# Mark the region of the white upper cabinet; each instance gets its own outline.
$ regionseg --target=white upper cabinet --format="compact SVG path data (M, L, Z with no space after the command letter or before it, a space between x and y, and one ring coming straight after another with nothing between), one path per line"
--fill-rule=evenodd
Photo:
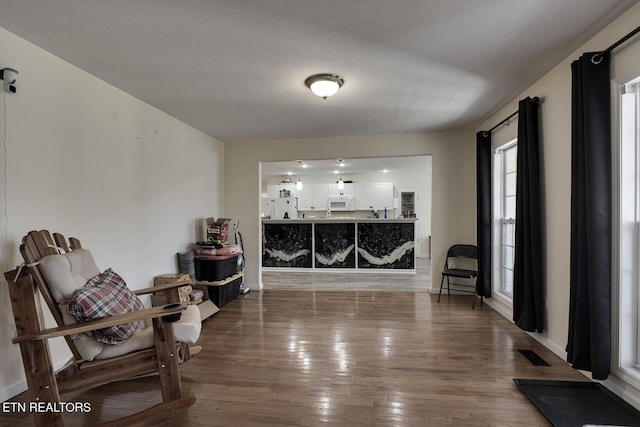
M329 192L329 184L303 184L302 190L298 191L298 210L327 210L327 200Z
M295 184L289 184L269 185L268 189L270 197L279 197L279 191L282 189L289 189L292 196L298 196L298 210L303 211L321 211L327 209L327 199L334 197L353 197L355 201L355 210L382 210L386 208L391 211L394 207L394 187L392 183L345 183L344 189L338 189L336 183L328 184L303 184L302 190L295 190Z
M373 203L374 209L393 209L394 205L394 191L392 183L373 183Z
M355 196L356 210L373 210L374 206L373 197L373 183L355 183Z
M329 197L354 196L354 183L345 183L343 189L339 189L337 183L330 183L329 186Z
M355 183L355 201L357 210L383 210L384 208L393 209L394 189L392 183Z
M298 196L296 187L296 183L281 183L279 184L271 184L267 186L268 193L268 197L273 197L275 198L280 197L280 190L290 191L290 196Z

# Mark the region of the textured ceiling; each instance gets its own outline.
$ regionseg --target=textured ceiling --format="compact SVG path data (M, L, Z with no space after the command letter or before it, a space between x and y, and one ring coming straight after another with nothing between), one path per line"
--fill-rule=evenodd
M636 0L195 0L38 0L0 0L0 26L222 141L355 135L473 128L481 120L540 77L632 5ZM311 94L304 84L305 77L322 71L342 75L346 83L338 94L325 101Z

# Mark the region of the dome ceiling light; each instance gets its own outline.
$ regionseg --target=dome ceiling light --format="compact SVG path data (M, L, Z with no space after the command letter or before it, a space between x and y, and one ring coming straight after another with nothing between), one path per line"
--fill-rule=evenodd
M341 88L344 83L344 79L340 76L333 74L316 74L309 77L305 80L305 85L316 95L326 100L330 96L334 95Z

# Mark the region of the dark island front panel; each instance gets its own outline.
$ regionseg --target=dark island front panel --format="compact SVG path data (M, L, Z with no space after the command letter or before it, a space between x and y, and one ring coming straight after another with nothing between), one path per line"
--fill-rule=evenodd
M356 256L355 257L356 247L355 235L356 223L315 223L315 268L355 268Z
M368 222L357 224L358 251L358 268L397 269L415 269L414 243L415 223L404 223Z
M406 219L392 220L382 219L378 220L356 219L294 220L263 220L263 242L262 265L266 268L318 269L351 271L366 270L410 271L415 272L415 222Z
M262 263L263 267L277 267L308 268L312 267L312 223L263 223L263 235L264 241Z

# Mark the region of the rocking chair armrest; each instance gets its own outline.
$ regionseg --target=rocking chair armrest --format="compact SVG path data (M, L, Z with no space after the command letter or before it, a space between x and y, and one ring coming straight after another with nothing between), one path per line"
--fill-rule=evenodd
M192 285L194 283L190 280L178 280L176 281L151 287L141 289L133 291L136 295L142 295L170 290Z
M80 323L45 329L38 333L21 335L17 336L12 340L14 344L30 341L43 340L56 337L67 336L132 322L137 321L162 317L169 315L176 314L186 309L187 303L181 303L175 306L172 304L165 306L159 306L146 309L133 311L128 313L117 315Z

